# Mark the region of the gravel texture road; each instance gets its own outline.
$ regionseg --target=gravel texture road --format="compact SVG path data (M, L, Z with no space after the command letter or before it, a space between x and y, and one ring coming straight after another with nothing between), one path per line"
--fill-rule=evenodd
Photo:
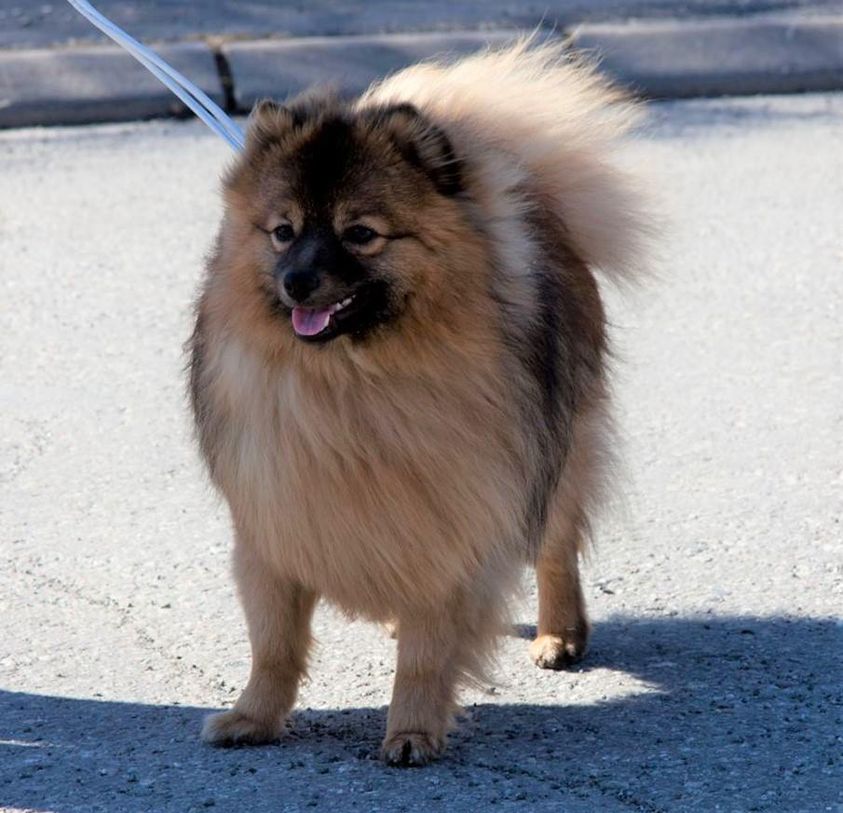
M225 509L211 493L191 441L182 374L193 292L219 216L218 179L231 155L201 124L170 122L1 133L0 142L0 809L73 813L85 811L513 810L615 813L619 811L761 811L788 813L843 810L843 621L843 95L678 102L653 107L650 127L630 146L626 159L651 175L665 215L659 277L631 296L608 292L618 360L615 381L626 464L618 507L602 522L584 580L596 631L588 660L568 673L540 672L525 651L536 613L531 579L515 612L519 625L502 643L495 685L464 693L466 716L443 762L419 771L388 770L376 759L390 689L394 644L380 629L319 610L312 672L283 743L258 749L214 750L197 741L203 715L232 702L248 674L248 644L228 569L230 530Z

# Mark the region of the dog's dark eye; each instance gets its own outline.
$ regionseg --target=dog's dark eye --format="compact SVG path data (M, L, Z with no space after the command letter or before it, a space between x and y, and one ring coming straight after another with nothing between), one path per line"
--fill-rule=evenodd
M289 224L281 224L272 231L272 236L276 242L283 244L292 241L295 236L294 228Z
M369 243L377 237L377 233L372 229L362 225L355 225L346 229L343 234L343 240L354 245L364 245Z

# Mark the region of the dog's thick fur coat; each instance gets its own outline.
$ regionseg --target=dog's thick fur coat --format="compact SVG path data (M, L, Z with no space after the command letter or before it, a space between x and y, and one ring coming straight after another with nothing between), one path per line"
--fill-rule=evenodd
M226 178L226 214L200 299L190 367L191 393L201 447L213 480L229 502L235 530L235 572L249 627L254 662L248 685L232 710L209 718L203 736L213 743L265 742L277 737L306 668L312 609L320 596L353 615L397 623L398 659L383 755L391 763L420 764L441 753L460 682L479 675L505 620L505 604L525 563L536 565L541 606L532 654L539 666L558 668L583 655L589 628L578 576L578 558L605 479L611 434L607 412L605 319L594 271L633 276L639 267L644 227L635 187L611 161L615 142L634 119L635 110L588 67L567 59L553 46L520 45L504 51L483 53L452 65L426 64L402 71L349 105L318 96L284 106L264 103L252 115L245 154ZM386 295L370 329L347 333L320 344L307 343L293 331L285 304L273 306L272 206L296 198L281 167L301 168L330 141L305 185L309 196L320 183L327 189L320 205L339 223L360 200L388 211L395 234L356 254ZM306 226L310 204L292 202L289 234ZM329 165L345 150L350 156L334 176Z

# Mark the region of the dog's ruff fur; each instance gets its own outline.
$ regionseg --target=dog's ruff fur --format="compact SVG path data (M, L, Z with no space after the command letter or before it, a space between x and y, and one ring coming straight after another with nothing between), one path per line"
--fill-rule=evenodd
M522 43L507 50L486 52L453 64L420 64L383 81L349 106L317 98L306 101L312 114L289 136L290 114L282 106L262 105L253 113L246 154L226 179L226 216L200 299L192 348L191 391L200 443L212 477L230 505L235 531L235 572L249 627L253 656L252 678L233 710L208 718L203 736L215 744L267 742L278 736L306 668L312 609L320 596L352 615L397 624L398 662L383 755L392 764L422 764L442 752L460 682L480 676L506 617L505 606L525 562L537 567L540 602L538 633L530 651L538 665L558 669L584 653L589 628L577 571L579 554L606 479L611 440L605 377L605 321L594 270L631 280L641 267L644 221L634 184L612 163L616 141L634 121L637 110L589 67L565 57L557 46ZM271 170L261 156L312 136L328 118L319 105L352 122L377 114L364 132L408 140L443 192L419 192L419 198L396 199L422 231L419 240L398 241L377 261L392 285L405 294L400 315L360 339L345 334L320 347L302 342L258 290L256 268L265 258L267 237L254 229L255 192ZM423 122L402 111L410 104Z

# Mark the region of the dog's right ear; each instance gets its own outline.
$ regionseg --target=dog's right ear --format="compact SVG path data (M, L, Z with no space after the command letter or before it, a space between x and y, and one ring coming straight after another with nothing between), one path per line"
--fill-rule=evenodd
M318 120L323 113L339 106L339 100L335 90L330 87L317 87L306 91L282 104L271 99L264 99L257 102L253 108L247 124L247 145L260 149L281 139L292 131L306 127L309 122Z
M282 134L292 128L295 124L295 117L290 108L270 99L262 99L255 104L248 118L246 136L247 148L260 150L279 138Z

